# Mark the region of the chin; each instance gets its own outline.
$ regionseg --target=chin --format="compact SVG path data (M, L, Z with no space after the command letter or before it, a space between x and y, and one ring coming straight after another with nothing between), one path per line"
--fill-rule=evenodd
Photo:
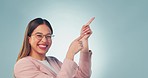
M40 54L45 55L47 52L48 51L46 51L41 50L37 52Z

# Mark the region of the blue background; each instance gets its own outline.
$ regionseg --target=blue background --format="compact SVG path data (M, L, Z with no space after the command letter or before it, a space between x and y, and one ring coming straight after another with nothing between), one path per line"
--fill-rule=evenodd
M13 78L13 68L16 61L17 56L21 47L24 35L25 29L29 21L37 17L41 17L46 19L50 21L54 30L55 37L53 40L53 44L47 55L51 55L55 56L62 61L66 54L68 47L72 40L78 37L82 25L86 23L91 17L95 16L97 18L91 23L91 27L93 31L92 37L91 35L90 40L90 48L93 52L92 59L92 74L91 78L148 78L148 60L147 62L148 56L148 0L58 0L1 0L0 3L0 63L0 78ZM79 54L76 57L75 61L78 62Z

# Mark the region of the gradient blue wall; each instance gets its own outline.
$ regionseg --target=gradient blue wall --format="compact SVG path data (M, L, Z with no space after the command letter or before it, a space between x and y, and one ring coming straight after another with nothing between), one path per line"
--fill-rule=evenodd
M91 27L93 31L93 34L90 39L90 47L93 51L92 60L92 78L148 78L148 61L147 63L148 55L148 0L78 0L61 0L57 1L53 0L12 0L1 0L0 3L0 54L0 78L13 78L13 68L18 54L22 44L25 29L29 21L37 17L45 18L50 21L53 27L55 36L53 40L53 44L47 55L51 55L55 56L62 61L66 54L70 42L78 36L81 26L87 22L91 17L95 16L97 18L92 22ZM78 54L75 59L78 63L79 54Z

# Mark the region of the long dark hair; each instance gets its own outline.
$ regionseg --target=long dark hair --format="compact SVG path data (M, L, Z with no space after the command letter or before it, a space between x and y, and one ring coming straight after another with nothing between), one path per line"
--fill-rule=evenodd
M17 61L22 58L28 56L29 56L31 48L31 46L30 46L28 37L30 37L32 33L39 25L43 24L47 25L50 29L51 30L51 34L53 34L53 30L50 23L45 19L40 18L36 18L32 20L31 20L28 25L25 32L23 44L19 54L18 55Z

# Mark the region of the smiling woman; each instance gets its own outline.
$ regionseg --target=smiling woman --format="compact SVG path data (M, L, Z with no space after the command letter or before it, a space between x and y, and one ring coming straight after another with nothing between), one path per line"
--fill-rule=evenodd
M53 30L49 22L46 20L39 18L37 18L33 20L29 23L27 29L26 27L26 31L25 33L23 45L19 55L18 54L18 58L17 60L21 59L22 58L30 55L31 54L35 53L34 50L38 50L38 48L40 48L42 47L39 47L39 45L41 42L39 42L41 39L40 40L36 38L34 38L34 33L35 35L35 36L39 36L40 33L40 35L44 33L50 35L54 34L53 33ZM44 42L46 41L44 41L43 43L44 38L42 41L42 43L43 44L47 45L48 43L48 47L45 48L47 49L43 51L48 52L46 51L50 48L52 40L51 42L51 40L49 41ZM39 52L41 51L37 51Z
M90 78L91 74L91 51L89 50L88 43L88 39L92 33L91 29L90 29L89 25L94 19L93 17L87 24L82 27L80 36L73 41L69 47L69 48L64 61L63 63L58 60L57 58L50 56L46 56L46 54L51 46L52 42L53 32L53 30L50 24L47 20L40 18L36 18L29 23L26 29L23 45L21 50L18 56L18 58L14 68L14 76L17 78L42 78L40 77L47 78L86 78ZM80 52L80 54L79 67L74 60L74 56L79 52Z

